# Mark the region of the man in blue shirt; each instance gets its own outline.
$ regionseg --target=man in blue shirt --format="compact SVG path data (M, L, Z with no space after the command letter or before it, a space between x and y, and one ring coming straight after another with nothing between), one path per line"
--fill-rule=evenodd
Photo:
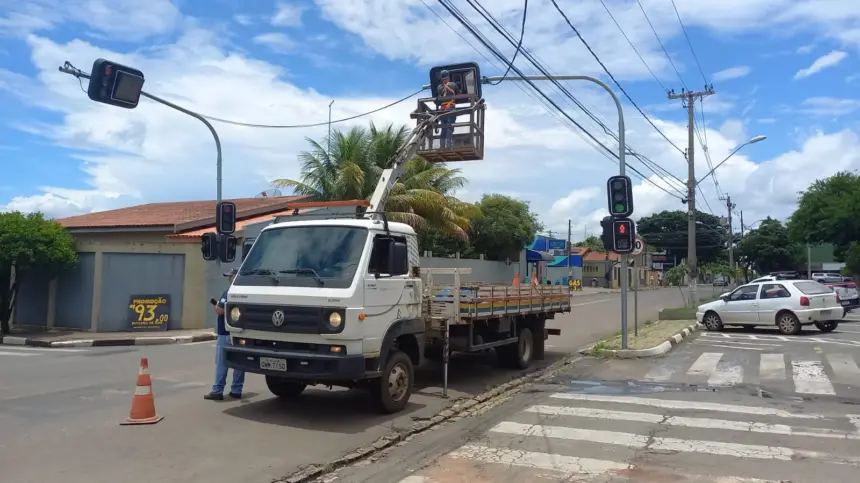
M227 299L227 289L222 294L214 309L217 316L216 370L215 378L215 382L212 387L212 391L204 396L204 399L220 401L224 399L223 393L225 389L228 370L226 363L226 352L225 348L231 344L231 338L225 326L225 307ZM234 369L231 387L229 394L230 398L241 399L244 382L245 372ZM223 274L228 280L228 288L233 281L238 270L234 268Z

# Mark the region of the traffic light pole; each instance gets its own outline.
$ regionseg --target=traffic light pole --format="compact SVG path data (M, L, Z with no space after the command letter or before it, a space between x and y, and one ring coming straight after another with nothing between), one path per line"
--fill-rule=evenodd
M220 139L216 131L210 122L199 114L181 107L161 98L143 91L141 91L141 95L166 106L190 116L202 122L210 131L215 141L217 157L216 166L216 179L217 203L220 203L222 199L222 149ZM91 76L74 67L68 62L63 66L59 67L58 71L81 78L89 80ZM220 266L220 260L216 260L216 264Z

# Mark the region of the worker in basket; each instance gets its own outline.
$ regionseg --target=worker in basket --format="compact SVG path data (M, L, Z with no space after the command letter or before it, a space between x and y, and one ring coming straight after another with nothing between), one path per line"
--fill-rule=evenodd
M459 86L454 82L450 82L450 73L446 70L440 71L440 80L441 82L437 88L438 95L436 102L439 107L440 114L446 111L451 111L456 107L456 102L454 98L459 92ZM454 148L453 135L454 128L450 126L456 122L456 115L448 115L441 118L439 121L441 128L440 148ZM437 134L439 130L437 126L436 130Z

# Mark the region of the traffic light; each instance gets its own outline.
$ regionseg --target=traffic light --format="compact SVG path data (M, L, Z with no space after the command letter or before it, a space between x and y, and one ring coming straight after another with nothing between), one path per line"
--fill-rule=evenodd
M430 71L430 84L433 97L439 97L440 93L437 90L441 80L440 73L444 70L449 72L450 81L456 83L459 88L459 94L474 94L478 100L482 98L482 90L480 69L477 63L473 62L468 62L464 63L432 67Z
M219 245L219 257L222 262L226 263L230 263L234 261L237 247L237 238L232 235L222 234Z
M633 209L632 183L630 178L626 176L612 176L607 180L608 203L610 216L617 218L626 218L632 215Z
M216 227L219 234L233 234L236 230L236 206L233 202L223 201L217 205L216 212Z
M209 232L202 235L201 240L201 249L204 260L211 261L218 259L218 235L213 232Z
M613 228L612 217L608 216L601 219L601 225L602 229L601 238L605 250L610 251L614 250L613 237Z
M613 251L624 254L632 252L634 250L636 237L635 228L633 221L627 218L621 219L614 219L612 223L613 239Z
M142 71L100 58L93 64L87 92L90 99L94 101L119 107L130 109L137 107L145 80Z

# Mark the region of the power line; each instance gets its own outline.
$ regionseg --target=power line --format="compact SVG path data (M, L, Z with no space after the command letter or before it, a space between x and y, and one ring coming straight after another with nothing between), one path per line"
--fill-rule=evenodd
M694 49L686 29L681 18L678 10L674 0L671 0L672 5L675 12L683 33L685 37L699 71L705 83L708 84L708 81L704 73L700 63Z
M585 40L558 4L556 0L551 0L556 9L568 25L602 68L604 71L630 102L639 112L648 123L667 141L679 152L683 154L683 150L679 147L664 134L644 112L636 103L611 73L605 65L600 59L591 47Z
M229 120L201 114L201 116L211 121L245 127L258 128L284 129L299 128L307 128L324 126L331 124L339 123L367 116L389 108L412 98L424 91L423 88L411 94L398 100L376 109L367 112L341 119L311 124L293 125L274 125L250 123Z
M447 0L437 0L441 5L473 35L495 56L501 61L509 65L532 89L539 94L559 112L596 143L602 149L612 156L613 163L619 163L617 155L591 133L585 129L544 92L525 76L523 72L509 61L477 28L468 21L459 9ZM639 175L643 181L650 183L670 195L681 199L679 196L654 183L633 166L628 166L630 170ZM542 67L529 59L543 74L548 76L551 82L561 89L563 88L556 79L552 78ZM469 1L470 5L480 13L479 8ZM503 33L498 27L494 26L498 32ZM491 19L485 16L486 20L491 21Z
M671 58L665 46L657 33L640 0L636 0L645 18L656 38L674 71L675 71L682 85L686 88L686 85L680 73Z
M441 4L477 38L489 50L503 62L510 62L498 50L465 16L459 9L447 0L438 0ZM524 47L521 50L524 56L561 91L596 122L601 126L606 134L612 137L617 141L618 139L606 125L595 116L563 87L543 66L530 55L528 49ZM613 161L617 163L617 155L597 139L572 118L531 81L525 80L529 85L549 102L557 110L584 132L604 150L612 156ZM467 0L470 5L500 34L511 43L515 43L510 33L477 1ZM642 179L674 197L683 199L676 194L668 191L645 176L633 166L629 166L633 172L637 173ZM511 67L522 77L523 73L515 66ZM654 171L649 164L643 161L646 167ZM638 155L641 162L644 156ZM684 193L674 188L682 195ZM661 179L661 175L655 172ZM653 161L647 160L655 165ZM629 150L629 146L624 147Z
M605 0L599 0L608 14L633 50L639 58L643 64L650 73L656 82L660 85L664 92L668 92L669 89L662 83L656 75L635 46L626 34L604 1Z
M505 80L510 71L511 67L516 60L517 56L521 49L524 38L527 17L528 5L528 0L524 0L523 15L521 26L520 38L517 44L516 49L510 63L502 76L503 77L494 83L490 82L489 85L497 85Z

